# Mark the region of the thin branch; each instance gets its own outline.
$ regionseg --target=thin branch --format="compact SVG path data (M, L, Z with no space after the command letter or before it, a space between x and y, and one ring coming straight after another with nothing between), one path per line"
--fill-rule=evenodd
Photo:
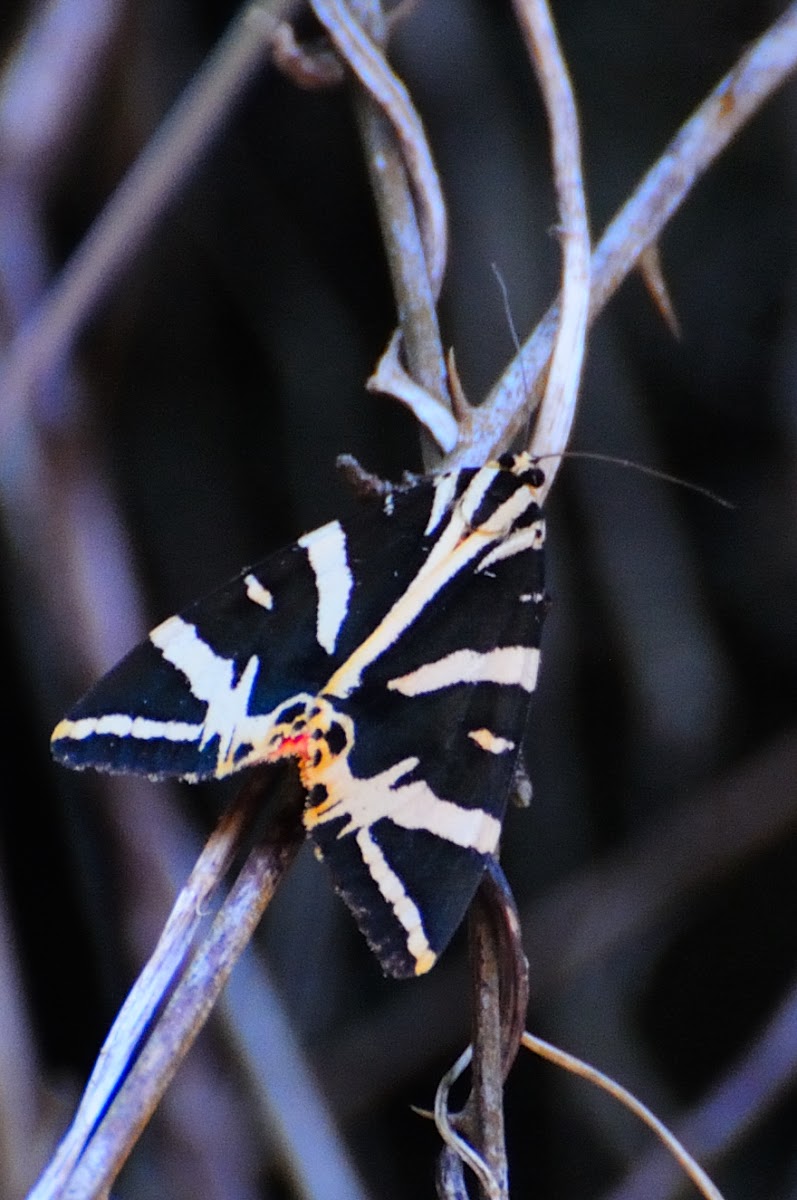
M529 997L529 966L524 952L521 923L514 895L499 862L491 858L476 897L492 926L492 939L497 949L500 983L501 1039L500 1054L502 1079L506 1080L516 1058L525 1026Z
M488 1195L496 1194L505 1200L508 1196L508 1164L506 1152L503 1107L502 1012L500 939L497 935L487 906L477 897L472 908L469 923L469 939L471 1014L473 1052L471 1093L459 1123L460 1129L468 1140L475 1145L488 1168L493 1182Z
M792 3L783 15L749 48L701 106L692 115L611 222L592 257L589 323L595 320L648 245L654 243L698 179L734 137L795 69L797 62L797 3ZM555 302L491 390L485 402L473 411L468 435L445 463L445 467L479 466L520 432L528 416L527 394L535 389L548 364L559 320L559 302Z
M649 1127L707 1200L724 1200L721 1193L695 1159L655 1114L629 1091L606 1074L580 1059L527 1032L523 1035L522 1044L537 1055L594 1084L614 1097ZM644 1190L641 1195L660 1195L656 1189Z
M441 1081L435 1099L435 1120L445 1144L437 1169L438 1193L442 1200L464 1192L461 1165L466 1164L475 1172L488 1199L508 1197L508 1165L504 1140L503 1084L516 1057L524 1027L528 1002L528 966L523 952L520 924L514 897L497 860L491 860L470 913L469 927L472 1045ZM453 1123L446 1108L451 1084L471 1061L473 1081L468 1101Z
M89 316L144 243L223 124L242 91L266 61L270 45L282 22L297 6L298 0L264 0L246 5L144 150L28 321L19 329L8 350L0 377L0 447L12 445L12 436L32 402L37 388L64 360Z
M533 454L564 449L574 417L583 354L589 294L589 263L590 245L580 161L578 121L571 86L545 0L515 0L516 13L534 61L551 128L552 155L563 246L563 306L546 391L531 448ZM459 1124L470 1144L476 1142L490 1176L480 1181L487 1196L508 1196L508 1165L506 1156L503 1111L502 1001L501 974L506 956L502 954L502 939L492 919L492 909L481 896L470 923L473 1041L473 1088ZM520 945L519 924L510 891L505 887L501 898L512 911L511 929L518 947L512 963L521 963L523 1011L527 997L527 972ZM549 489L556 473L556 466L547 473L545 491ZM497 890L488 893L493 902L500 903ZM510 1015L515 1039L518 1033L514 1014ZM515 1045L509 1047L512 1062Z
M533 456L561 452L566 448L574 419L584 353L590 290L590 239L582 172L578 119L572 87L546 0L514 0L515 11L536 71L550 126L553 169L560 223L559 232L563 252L560 316L552 353L544 397L538 414L530 449ZM550 490L561 460L554 459L546 473L543 496Z
M392 71L376 43L384 39L386 29L379 0L357 0L353 7L363 24L359 24L342 0L312 0L314 10L361 86L355 92L355 108L390 271L405 359L416 393L428 393L428 403L441 412L451 409L445 362L436 309L447 253L446 213L442 192L423 126L403 84ZM429 468L440 459L436 445L422 435L422 451L425 464ZM458 429L452 439L450 431L442 433L448 450L457 444Z
M439 1194L443 1200L452 1195L467 1195L462 1178L461 1165L466 1164L476 1176L489 1200L504 1200L505 1193L490 1166L482 1156L456 1128L450 1114L448 1100L451 1088L472 1061L472 1047L468 1046L440 1081L435 1096L434 1117L436 1126L445 1146L438 1169Z
M263 840L252 850L211 927L173 991L163 1011L130 1070L66 1180L55 1188L38 1188L33 1195L39 1200L59 1197L84 1200L105 1196L180 1064L196 1038L284 874L305 839L295 809L280 822L271 822Z
M41 1179L31 1193L30 1200L40 1200L60 1194L134 1055L142 1035L182 969L199 925L204 922L208 904L220 884L252 821L260 794L255 786L241 791L205 845L185 885L179 894L154 951L124 1003L105 1041L73 1122Z
M447 258L447 226L445 206L437 173L422 123L405 87L391 69L378 47L355 18L344 0L309 0L311 7L344 60L387 117L397 134L418 206L419 221L424 244L427 269L434 299L439 295ZM358 7L363 14L379 21L382 13L370 2L366 4L359 0Z
M431 435L443 452L450 452L456 446L459 435L458 425L453 415L431 392L417 384L404 368L398 355L402 337L401 330L397 329L393 334L373 373L366 383L366 390L391 396L410 409L416 419Z
M740 1139L751 1132L778 1103L793 1093L797 1061L797 981L793 981L784 999L748 1050L701 1100L699 1104L675 1124L676 1134L706 1163L718 1162L729 1150L738 1148ZM677 1192L680 1180L672 1164L657 1148L640 1160L622 1184L608 1195L604 1200L641 1200L652 1195L663 1200Z
M417 386L428 394L431 403L447 411L451 406L446 384L445 360L436 309L435 298L412 194L407 177L402 153L392 128L374 100L365 93L355 96L355 105L391 278L403 351L410 376ZM423 430L421 441L424 463L429 468L439 461L438 449Z

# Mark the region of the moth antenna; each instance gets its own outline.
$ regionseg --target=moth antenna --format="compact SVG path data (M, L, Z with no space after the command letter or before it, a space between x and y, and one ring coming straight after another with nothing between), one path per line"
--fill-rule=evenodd
M537 461L552 458L567 458L589 460L615 465L634 470L642 474L664 482L673 484L700 495L726 509L735 511L738 506L707 487L654 467L621 457L598 452L582 451L563 451L558 454L551 453L539 456Z

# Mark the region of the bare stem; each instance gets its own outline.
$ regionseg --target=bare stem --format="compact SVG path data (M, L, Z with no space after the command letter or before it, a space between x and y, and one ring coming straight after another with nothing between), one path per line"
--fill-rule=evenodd
M284 873L302 843L304 835L294 809L289 817L269 825L268 834L252 851L217 916L176 985L210 896L216 889L263 798L264 780L254 779L243 789L207 844L177 901L158 945L122 1009L103 1048L75 1121L44 1175L31 1193L30 1200L52 1200L56 1197L90 1197L103 1195L123 1164L186 1053L188 1052ZM144 1029L171 990L171 996L135 1058Z
M344 60L390 122L400 142L403 158L415 194L426 255L426 265L435 301L439 294L447 258L447 224L445 206L437 173L422 123L405 87L389 66L379 47L384 40L386 31L380 0L353 0L351 7L343 0L310 0L311 6ZM355 19L355 10L361 19Z
M529 1033L524 1033L522 1041L525 1047L554 1064L589 1081L616 1098L653 1131L673 1158L694 1183L706 1200L723 1200L722 1195L708 1176L675 1136L652 1111L625 1088L603 1072L574 1056ZM644 1195L660 1194L657 1188L644 1190Z
M137 160L85 238L28 321L18 331L8 349L0 378L0 446L5 446L32 403L37 387L61 364L91 313L144 243L223 124L243 89L267 60L270 45L284 19L296 8L298 0L264 0L246 5Z
M702 173L711 165L732 139L797 67L797 2L793 5L748 49L700 107L691 116L607 228L592 257L589 321L593 322L647 247L656 240ZM553 304L491 390L485 402L473 411L469 432L445 462L445 467L477 466L504 447L519 432L528 415L527 395L535 390L548 365L559 321L559 301Z
M515 0L515 11L534 65L546 108L551 134L552 159L560 225L559 230L563 256L560 313L544 397L538 414L530 450L535 455L556 454L565 449L574 420L583 359L590 291L590 240L581 163L580 140L577 112L571 84L546 0ZM550 489L560 461L554 458L546 471L544 494Z
M385 38L385 26L378 0L357 0L356 9L368 32L358 23L343 0L311 0L315 12L360 84L355 95L355 107L393 285L405 359L412 381L450 411L444 356L435 306L445 267L447 241L445 208L442 193L423 126L403 84L391 70L377 44ZM434 442L422 434L423 461L428 468L440 457Z
M474 905L469 925L471 984L471 1012L473 1052L471 1093L462 1121L462 1130L479 1151L494 1179L498 1193L503 1197L508 1196L508 1165L505 1144L503 1104L502 1019L500 942L485 906L478 899Z

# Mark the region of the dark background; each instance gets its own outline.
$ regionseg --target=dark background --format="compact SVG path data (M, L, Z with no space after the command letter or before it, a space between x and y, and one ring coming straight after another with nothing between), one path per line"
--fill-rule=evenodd
M503 858L523 913L531 965L530 1027L619 1077L670 1123L710 1110L723 1153L713 1172L728 1197L796 1198L797 924L797 404L794 248L795 97L787 86L700 182L661 240L662 260L683 336L672 338L637 279L628 281L592 333L574 447L625 457L715 489L735 510L618 466L570 460L563 467L549 507L549 585L553 599L528 741L533 807L508 815ZM4 1055L31 1087L34 1139L16 1145L23 1180L66 1115L141 960L129 930L149 885L131 866L131 843L160 834L131 808L127 843L97 781L53 768L46 749L50 728L81 689L149 626L264 554L352 504L333 464L346 451L386 478L420 466L413 421L362 387L394 324L390 285L345 90L308 93L264 70L85 330L66 373L56 373L28 411L29 434L48 460L47 480L96 481L97 492L40 495L25 435L2 450L2 672L5 700L0 746L7 769L0 823L5 919L13 929L0 1031ZM473 0L425 0L397 31L394 57L426 122L450 207L451 251L440 317L470 399L482 398L513 352L493 263L504 276L517 329L528 332L554 295L559 268L545 129L536 88L507 4ZM385 982L323 872L305 852L268 915L257 941L371 1196L433 1195L434 1133L408 1106L430 1106L436 1080L466 1041L467 985L462 938L427 981ZM586 179L596 235L689 113L781 8L761 1L574 0L554 6L581 108ZM24 195L41 233L42 278L61 267L233 14L231 6L159 2L118 12L78 120ZM253 1117L246 1075L219 1026L196 1047L206 1097L158 1119L119 1184L119 1196L302 1196ZM651 1137L609 1099L541 1064L519 1061L506 1097L513 1196L603 1197L650 1146ZM29 269L30 244L12 218L14 160L0 139L4 344L18 320L8 282ZM144 611L84 649L91 617L122 595L116 553L139 579ZM94 573L84 579L82 616L68 599L85 562L50 555L76 510L96 534ZM153 803L177 807L201 836L220 807L219 789L161 790ZM0 18L9 53L33 14L20 4ZM672 1195L665 1181L622 1195Z

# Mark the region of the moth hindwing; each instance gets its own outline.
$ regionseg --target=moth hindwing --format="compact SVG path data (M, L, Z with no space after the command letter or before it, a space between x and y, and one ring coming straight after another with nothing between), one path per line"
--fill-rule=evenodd
M538 669L540 634L546 606L543 582L544 525L537 497L542 475L525 454L415 482L367 502L351 521L331 522L241 574L236 580L163 623L85 696L53 732L55 759L71 767L190 779L223 777L244 768L293 756L306 792L304 824L385 971L399 977L428 971L457 929L497 843Z

